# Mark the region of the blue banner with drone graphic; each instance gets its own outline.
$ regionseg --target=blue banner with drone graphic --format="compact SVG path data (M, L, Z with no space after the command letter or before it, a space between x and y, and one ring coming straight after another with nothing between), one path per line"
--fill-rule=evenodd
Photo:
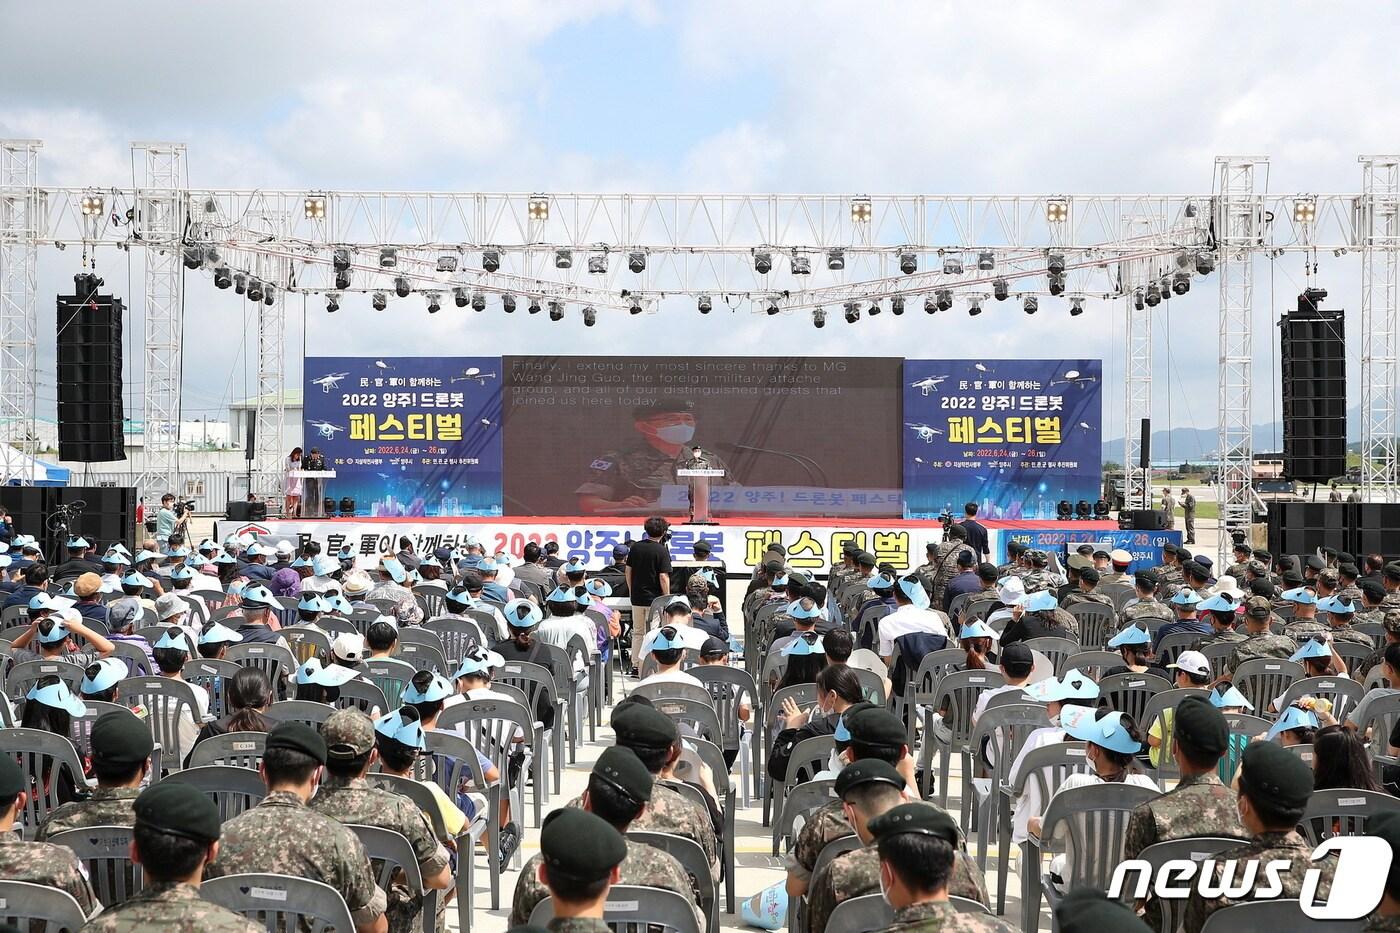
M903 478L906 514L911 518L930 518L949 510L959 517L966 503L976 502L980 518L1007 520L1054 519L1059 501L1094 503L1101 496L1102 368L1100 360L905 360L903 367Z
M317 450L336 477L323 480L323 496L336 500L353 499L359 516L498 516L502 514L501 357L312 357L305 359L304 435L307 454Z

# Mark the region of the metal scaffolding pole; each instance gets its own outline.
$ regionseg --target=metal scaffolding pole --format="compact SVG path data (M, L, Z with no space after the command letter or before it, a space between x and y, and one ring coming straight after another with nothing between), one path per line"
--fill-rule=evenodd
M285 414L285 343L285 304L287 277L287 262L281 259L266 257L259 263L259 278L269 287L275 288L270 305L265 301L258 305L258 367L254 444L252 491L261 496L276 497L282 495L283 459L286 453L283 449Z
M38 153L43 144L38 140L0 140L0 383L6 388L0 394L0 482L31 482L35 479L33 455L39 450L36 430L37 392L37 310L36 305L38 240L43 236L46 212L37 182ZM10 455L15 450L31 456L24 457Z
M1255 499L1252 487L1252 354L1253 256L1264 235L1262 201L1255 193L1256 186L1267 189L1268 161L1266 157L1218 157L1215 181L1220 284L1218 446L1219 534L1217 548L1221 567L1230 553L1235 532L1249 533Z
M143 471L133 482L139 494L184 493L179 487L179 434L180 430L183 326L183 284L182 245L185 233L187 185L184 144L133 143L133 172L141 172L135 198L136 207L132 236L145 246L144 330Z
M1144 469L1139 464L1142 455L1140 433L1142 419L1150 419L1152 410L1152 345L1151 322L1148 310L1135 310L1133 297L1130 293L1123 301L1126 328L1125 353L1125 400L1124 447L1125 508L1150 508L1150 468Z
M1363 502L1396 502L1397 485L1397 366L1397 263L1400 247L1400 156L1362 156L1363 186L1357 221L1357 244L1363 249L1361 304L1362 326L1362 430L1361 473Z

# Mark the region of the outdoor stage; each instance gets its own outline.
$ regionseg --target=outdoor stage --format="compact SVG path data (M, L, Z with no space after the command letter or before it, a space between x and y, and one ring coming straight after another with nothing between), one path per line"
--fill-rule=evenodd
M591 569L612 563L612 547L642 537L640 518L556 517L461 518L405 517L285 520L250 522L216 521L216 540L245 532L273 539L312 539L332 553L350 542L366 567L380 554L396 552L401 535L413 540L416 553L425 554L440 546L457 546L468 536L475 536L489 554L502 550L518 556L527 543L558 542L562 558L580 558ZM787 549L790 567L824 573L849 539L900 570L923 564L927 543L942 541L943 529L938 521L893 519L781 518L724 517L709 525L692 525L673 518L670 548L674 559L688 558L697 539L710 543L712 555L731 573L751 572L770 543L781 542ZM1138 566L1159 565L1164 544L1180 544L1180 531L1121 531L1113 521L990 521L986 522L994 562L1004 562L1007 542L1014 540L1063 554L1067 545L1089 542L1131 551Z

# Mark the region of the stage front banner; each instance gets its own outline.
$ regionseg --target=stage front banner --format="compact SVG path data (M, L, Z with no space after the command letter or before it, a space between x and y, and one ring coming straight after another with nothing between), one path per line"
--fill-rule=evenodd
M304 408L306 448L318 447L337 476L325 482L325 495L336 500L354 499L356 515L391 517L492 516L501 515L501 359L497 357L313 357L305 360Z
M904 364L902 451L906 515L911 518L932 518L947 510L960 517L966 502L977 502L980 519L1015 521L1054 519L1058 501L1098 501L1101 487L1101 362L1097 360L906 360Z
M1161 565L1163 561L1163 548L1168 544L1180 546L1182 538L1182 531L1100 530L1067 529L1003 530L993 548L999 562L1006 562L1006 546L1014 540L1030 548L1055 552L1063 559L1081 544L1086 543L1108 550L1120 549L1128 551L1133 556L1133 564L1128 568L1131 572Z
M591 521L586 525L549 522L475 521L471 523L417 522L407 517L401 521L323 521L272 520L260 523L216 521L216 540L244 532L270 541L319 542L325 553L334 553L347 543L358 553L360 566L371 567L381 554L396 552L400 536L409 538L420 556L442 546L456 547L469 535L477 538L489 554L504 551L519 556L527 543L558 542L562 559L580 558L593 571L612 563L612 548L642 537L638 522ZM786 547L790 567L824 574L847 541L853 541L900 571L924 563L926 543L941 541L943 529L937 524L883 523L828 525L815 518L811 524L790 520L765 524L761 519L749 524L673 527L668 545L674 560L691 560L693 544L702 539L711 545L711 554L731 573L747 573L757 566L770 544L781 543Z

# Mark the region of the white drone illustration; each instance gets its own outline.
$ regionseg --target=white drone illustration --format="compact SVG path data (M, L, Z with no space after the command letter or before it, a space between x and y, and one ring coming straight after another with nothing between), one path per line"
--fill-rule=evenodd
M333 388L338 388L341 381L350 374L347 372L340 372L325 375L312 380L312 384L316 385L322 388L324 394L328 394Z
M918 438L928 444L933 443L935 435L942 435L946 432L921 423L905 423L905 427L913 430Z
M1078 370L1070 370L1065 373L1063 378L1051 380L1048 385L1053 386L1061 384L1082 386L1094 383L1098 381L1098 377L1094 376L1082 375Z
M940 377L929 377L910 384L910 387L920 389L923 396L929 396L932 390L937 388L949 377L944 376Z
M333 439L337 433L345 430L345 428L332 423L321 421L312 420L307 423L317 430L319 436L326 439Z
M482 373L480 369L476 367L471 367L463 371L462 375L451 378L450 382L454 384L458 382L471 381L475 381L480 385L484 386L487 379L497 378L497 373Z

